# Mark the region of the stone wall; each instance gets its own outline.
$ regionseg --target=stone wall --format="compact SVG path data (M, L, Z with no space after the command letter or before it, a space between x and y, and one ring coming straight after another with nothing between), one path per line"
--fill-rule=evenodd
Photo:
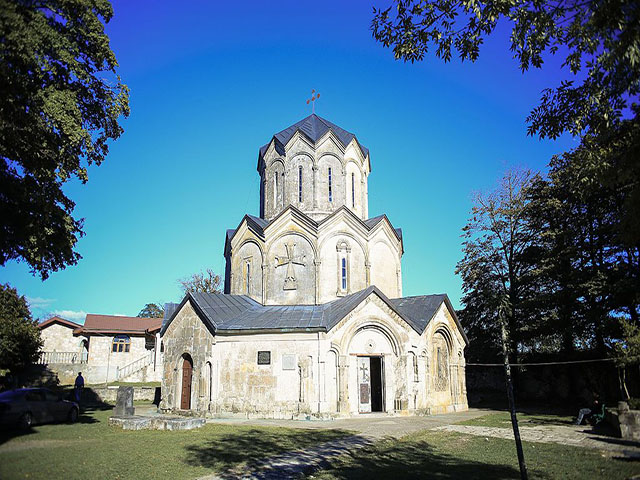
M73 337L73 328L56 323L53 323L41 330L41 337L44 343L42 349L45 352L82 352L82 341L86 338L82 336Z
M103 402L111 404L115 404L119 386L100 387L92 386L91 390L96 394L97 398ZM160 387L149 387L133 386L134 394L133 401L144 401L153 402L156 397L156 389Z
M208 405L204 406L200 397L204 397L204 386L199 380L203 375L207 362L211 356L214 341L213 337L199 318L188 301L179 312L167 329L163 337L164 349L164 362L162 386L162 400L161 407L166 410L178 409L180 407L182 380L182 368L185 354L189 356L193 365L191 395L191 409L200 410L206 410Z
M165 359L161 407L165 410L179 409L182 390L182 366L186 354L193 362L190 409L221 416L236 415L273 418L290 418L300 415L358 415L358 356L382 357L384 376L384 411L393 414L440 413L467 409L463 355L464 342L445 306L438 311L430 327L421 335L414 330L376 295L372 295L328 333L318 332L246 333L228 334L220 333L214 338L197 316L188 301L164 333ZM434 381L435 361L431 346L435 335L447 331L449 342L445 390L435 394ZM259 361L260 352L269 353L268 363Z
M535 366L524 368L512 368L514 379L514 391L517 402L562 406L576 408L584 407L592 402L592 392L596 392L607 406L616 405L620 397L617 367L609 362L605 363L585 363L561 365ZM497 404L506 404L506 394L503 367L468 366L466 371L470 405ZM640 397L640 377L636 368L629 368L627 372L627 386L632 397ZM534 360L526 361L542 362L559 360L555 357L540 357Z

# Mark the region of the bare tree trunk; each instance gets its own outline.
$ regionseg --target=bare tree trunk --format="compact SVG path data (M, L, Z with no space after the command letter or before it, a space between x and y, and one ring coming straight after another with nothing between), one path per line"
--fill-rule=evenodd
M507 344L508 346L508 337L504 321L501 321L502 338L506 386L512 425L515 439L521 478L521 480L527 480L528 476L521 441L516 413L515 404L508 353Z

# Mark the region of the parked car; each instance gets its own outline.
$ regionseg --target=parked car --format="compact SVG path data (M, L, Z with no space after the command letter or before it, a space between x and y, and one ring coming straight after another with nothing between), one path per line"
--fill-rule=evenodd
M66 400L60 395L44 388L24 388L7 391L0 393L0 425L15 426L26 429L37 423L46 423L60 421L74 422L78 419L79 407L77 403Z

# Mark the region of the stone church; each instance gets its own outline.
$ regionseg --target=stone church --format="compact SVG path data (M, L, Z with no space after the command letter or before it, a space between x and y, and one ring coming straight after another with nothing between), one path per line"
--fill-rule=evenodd
M168 410L194 410L213 414L281 418L347 416L379 412L389 414L426 414L467 410L464 349L468 341L446 294L402 297L403 231L394 227L385 215L369 218L367 180L371 171L370 154L355 135L314 114L280 132L259 150L257 170L260 176L260 216L245 215L237 227L227 231L224 253L226 264L224 294L189 293L180 304L167 308L161 332L164 357L161 409Z

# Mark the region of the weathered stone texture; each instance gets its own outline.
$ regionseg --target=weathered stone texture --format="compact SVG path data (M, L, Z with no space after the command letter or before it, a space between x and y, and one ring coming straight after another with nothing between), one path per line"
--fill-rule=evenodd
M297 331L209 332L187 300L164 333L165 359L162 407L167 410L179 408L182 391L182 358L192 358L191 409L214 414L290 418L299 415L356 415L374 407L390 414L431 413L467 409L463 351L466 342L444 302L422 334L417 332L374 292L328 332ZM228 239L225 249L227 279L224 292L236 295L248 295L264 305L300 305L323 304L374 285L390 298L402 297L401 259L404 248L399 234L385 217L368 222L368 194L369 156L354 138L345 147L331 130L315 140L297 130L284 146L270 143L259 159L261 220L246 218ZM258 364L258 352L271 352L270 364ZM375 367L376 385L368 379Z
M41 330L41 337L43 341L42 351L47 352L82 352L83 348L83 340L87 339L82 336L73 336L73 328L56 323L54 323Z

